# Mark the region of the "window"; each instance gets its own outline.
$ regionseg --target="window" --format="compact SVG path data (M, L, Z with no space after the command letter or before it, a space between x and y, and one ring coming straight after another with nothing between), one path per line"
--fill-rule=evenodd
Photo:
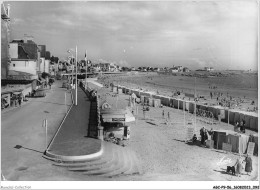
M15 67L15 64L13 64L13 67Z

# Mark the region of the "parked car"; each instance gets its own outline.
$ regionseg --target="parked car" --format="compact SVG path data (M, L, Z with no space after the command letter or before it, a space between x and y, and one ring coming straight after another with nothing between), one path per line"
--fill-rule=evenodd
M57 80L61 80L62 78L63 77L59 74L57 74L56 77Z
M63 82L62 87L63 88L68 88L68 83L67 82Z
M49 80L50 83L54 83L55 82L55 78L53 77L52 76Z
M38 90L33 92L32 96L35 97L45 97L46 95L45 91L40 89L38 89Z
M7 108L9 105L9 104L6 99L7 98L1 98L1 109Z

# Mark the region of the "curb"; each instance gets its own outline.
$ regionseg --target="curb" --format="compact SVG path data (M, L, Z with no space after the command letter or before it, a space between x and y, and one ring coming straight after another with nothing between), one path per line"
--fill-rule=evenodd
M84 161L98 157L102 155L104 151L103 144L102 140L101 143L101 147L99 151L95 153L86 155L73 156L59 155L51 153L47 150L45 152L43 156L45 158L59 163L66 162L67 162Z
M73 92L71 90L72 103L69 109L63 119L59 127L54 136L50 142L45 152L44 153L43 157L50 160L61 163L62 162L69 162L78 161L82 161L94 158L102 155L103 153L103 143L101 140L101 147L99 151L95 153L86 155L72 156L60 155L51 153L49 150L50 146L53 144L54 140L59 132L62 126L62 125L67 117L74 104Z
M46 152L50 149L49 148L52 144L59 131L60 130L62 125L67 117L67 116L72 108L74 104L73 94L71 92L72 99L72 103L66 114L63 119L59 127L54 136L47 147Z

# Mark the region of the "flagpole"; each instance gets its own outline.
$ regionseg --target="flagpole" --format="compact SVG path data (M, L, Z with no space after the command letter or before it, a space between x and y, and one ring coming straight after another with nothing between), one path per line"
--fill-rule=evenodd
M196 120L196 99L197 101L196 97L197 99L196 90L196 76L195 79L195 95L194 93L195 101L195 133L196 131L196 123L197 125Z
M87 82L87 73L88 67L87 63L88 65L87 60L87 51L86 49L85 55L86 69L86 76L85 81L86 89L88 87Z
M76 64L75 62L76 68L76 76L75 79L76 77L75 86L76 96L75 101L75 105L77 105L77 45L76 48L76 60L75 58Z

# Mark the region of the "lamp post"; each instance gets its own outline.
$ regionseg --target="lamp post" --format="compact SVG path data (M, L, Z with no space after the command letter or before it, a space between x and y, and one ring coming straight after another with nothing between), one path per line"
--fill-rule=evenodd
M47 115L49 112L48 111L44 111L45 114L46 112L46 116L44 120L43 121L43 127L45 127L45 146L47 150L48 144L48 131L47 133L48 129L48 126Z
M77 105L77 47L76 45L75 51L70 49L69 51L68 49L68 53L72 53L70 52L73 51L75 52L75 65L76 69L75 84L75 105Z
M86 71L85 76L86 74L85 81L85 86L86 90L88 86L87 85L87 74L88 66L87 55L87 51L86 49L85 56L85 61L86 65L85 69Z

